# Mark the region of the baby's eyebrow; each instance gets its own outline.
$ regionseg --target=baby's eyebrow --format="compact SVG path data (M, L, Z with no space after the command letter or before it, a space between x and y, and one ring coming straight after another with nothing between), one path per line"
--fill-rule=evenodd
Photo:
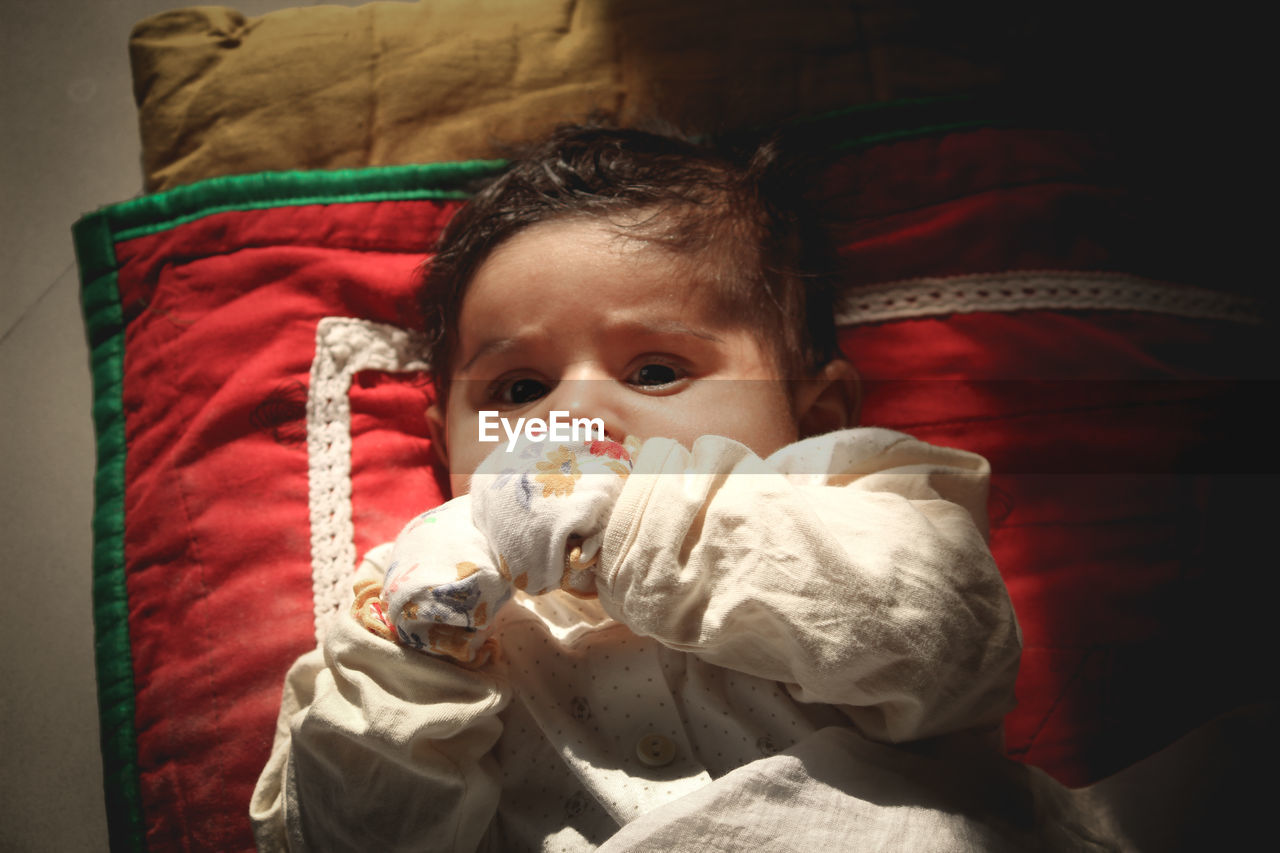
M628 323L617 327L616 332L634 332L663 335L678 335L689 336L721 344L724 339L707 331L694 328L677 321L669 321ZM483 343L461 368L460 372L465 373L477 362L484 357L494 355L515 348L526 343L526 339L519 337L509 337L490 340Z
M513 348L522 343L520 339L510 337L490 340L481 345L472 356L462 367L460 372L466 373L477 361L486 356L499 353Z
M656 332L662 334L677 334L691 336L717 343L722 343L723 339L707 331L693 328L677 321L667 321L654 324L650 323L638 324L638 328L644 331Z

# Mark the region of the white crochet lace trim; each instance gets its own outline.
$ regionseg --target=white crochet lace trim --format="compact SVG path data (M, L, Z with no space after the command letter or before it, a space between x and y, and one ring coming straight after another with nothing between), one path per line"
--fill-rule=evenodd
M351 415L349 394L352 378L360 370L409 371L426 369L426 363L415 356L424 350L422 336L396 327L359 319L331 317L322 319L317 326L315 355L312 363L307 406L307 437L313 592L316 637L318 642L341 605L344 584L354 571L356 558L351 498Z
M1261 322L1253 302L1248 298L1122 274L1055 271L1027 271L912 279L865 287L849 293L837 308L837 324L844 326L943 314L1029 310L1109 310L1142 311L1248 323Z

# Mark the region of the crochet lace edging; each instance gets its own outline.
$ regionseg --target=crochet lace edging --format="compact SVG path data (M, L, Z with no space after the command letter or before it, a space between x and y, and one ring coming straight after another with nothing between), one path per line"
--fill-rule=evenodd
M307 407L307 438L313 594L316 637L319 642L341 606L344 594L343 583L349 580L355 568L355 544L351 497L351 413L349 395L352 379L357 372L370 369L397 372L424 370L428 365L416 355L424 350L422 336L396 327L360 319L331 317L319 321L316 333L316 348L311 370Z
M911 279L857 288L843 296L837 308L837 324L844 326L956 313L1025 311L1030 310L1091 310L1142 311L1253 324L1261 323L1256 304L1246 297L1117 273L1096 272L1028 271Z

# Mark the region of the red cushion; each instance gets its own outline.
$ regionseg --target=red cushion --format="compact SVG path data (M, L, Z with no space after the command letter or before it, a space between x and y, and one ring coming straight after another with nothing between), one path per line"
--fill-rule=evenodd
M1233 647L1262 642L1256 595L1218 580L1218 555L1237 560L1243 547L1225 536L1239 498L1262 482L1235 451L1254 391L1240 381L1259 335L1240 321L1182 315L1238 316L1238 308L1173 286L1153 285L1177 300L1151 300L1150 282L1115 274L1151 275L1166 266L1125 239L1136 217L1106 155L1085 134L989 129L886 144L848 154L823 183L855 284L872 288L850 302L841 344L867 380L863 422L901 428L930 441L977 450L993 462L992 545L1010 588L1027 642L1017 708L1007 720L1009 751L1074 785L1096 779L1161 745L1254 689ZM104 752L113 839L144 839L150 849L250 850L247 799L269 751L284 671L315 639L315 612L326 591L313 585L318 537L331 534L308 464L330 449L305 422L321 320L343 316L413 330L413 270L456 205L449 168L400 168L222 179L105 209L76 226L88 325L93 347L100 460L95 579ZM420 371L357 373L350 389L350 514L355 554L392 537L409 516L443 499L446 481L433 459L421 414L432 394ZM1057 287L1078 287L1127 310L1064 311ZM929 279L878 291L886 282L957 275L945 285L966 294L945 313L928 304L942 285ZM1016 284L989 273L1054 271ZM1229 611L1227 590L1246 599Z
M1241 428L1257 403L1258 384L1189 369L1210 340L1257 340L1262 332L1230 323L1129 312L975 313L867 325L846 330L841 342L865 378L864 422L899 428L925 440L982 452L992 463L990 514L992 548L1010 591L1025 639L1016 708L1006 719L1007 750L1073 786L1095 781L1162 747L1209 717L1264 695L1267 685L1252 671L1258 650L1272 646L1258 598L1241 594L1235 583L1257 577L1256 561L1239 562L1250 547L1233 524L1263 526L1269 462L1238 455Z

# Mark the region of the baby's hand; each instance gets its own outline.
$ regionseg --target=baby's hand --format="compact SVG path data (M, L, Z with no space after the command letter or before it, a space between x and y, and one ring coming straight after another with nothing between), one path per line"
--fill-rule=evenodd
M496 612L513 594L510 575L500 568L484 535L472 524L470 500L463 496L423 514L411 521L396 539L381 595L385 615L401 644L477 666L485 662L490 654L487 642Z
M498 449L483 462L472 479L471 490L473 522L486 536L497 557L499 568L517 588L534 595L561 588L580 597L595 597L595 566L607 521L632 467L631 452L622 444L607 440L570 442L534 441L524 438L511 450Z

